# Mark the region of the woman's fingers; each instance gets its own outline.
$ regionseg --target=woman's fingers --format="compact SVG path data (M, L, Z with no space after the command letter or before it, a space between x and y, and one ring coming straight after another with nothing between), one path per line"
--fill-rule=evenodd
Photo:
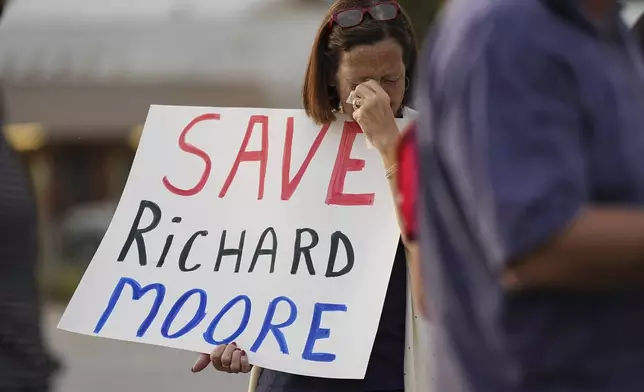
M211 362L210 355L202 353L197 360L192 367L191 372L195 373L199 372L206 368L210 363Z
M245 351L241 350L241 372L243 373L247 373L251 371L252 366L249 362L248 357Z
M248 373L252 367L245 352L237 347L236 343L230 343L232 344L218 346L213 350L211 354L201 354L195 363L192 368L192 372L196 373L201 371L207 367L211 363L216 370L229 373Z
M206 368L211 363L216 370L229 373L248 373L252 367L250 364L246 353L237 347L236 343L230 343L232 344L218 346L213 350L211 354L200 354L199 357L191 369L193 373L199 372Z
M376 97L376 92L371 88L364 83L362 83L355 88L354 93L354 99L357 98L367 99Z
M230 366L230 372L233 373L239 373L241 370L241 358L242 350L238 349L236 349L232 354L232 358Z
M374 94L379 95L387 95L387 94L380 84L375 80L371 79L362 84L374 93Z
M237 349L237 347L235 343L231 343L226 346L225 349L221 355L220 359L221 361L221 365L224 371L228 371L229 372L231 371L231 367L233 354Z
M352 103L354 106L354 111L361 108L368 107L389 107L390 103L390 99L388 95L375 80L370 80L359 85L355 90L355 97Z
M216 347L210 355L210 359L212 363L215 368L216 369L220 371L228 371L224 367L222 363L222 356L229 345L221 345Z

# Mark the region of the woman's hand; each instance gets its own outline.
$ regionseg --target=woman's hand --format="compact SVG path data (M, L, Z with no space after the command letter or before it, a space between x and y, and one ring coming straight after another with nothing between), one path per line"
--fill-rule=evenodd
M367 138L378 151L383 155L389 155L394 154L399 136L399 132L395 120L394 110L391 107L391 103L390 98L377 81L370 80L359 85L354 92L354 107L353 118L361 127Z
M230 373L249 373L252 367L244 350L239 349L235 343L217 346L210 355L206 354L201 354L191 369L194 374L203 370L211 363L219 371Z

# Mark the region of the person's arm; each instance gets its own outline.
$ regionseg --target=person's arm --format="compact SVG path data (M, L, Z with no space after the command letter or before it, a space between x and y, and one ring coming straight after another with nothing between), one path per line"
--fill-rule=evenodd
M390 150L381 153L383 164L385 171L390 171L388 182L391 193L394 201L396 201L399 196L398 191L398 164L396 147L392 146ZM398 224L401 229L401 238L406 248L408 249L409 240L407 231L404 228L404 221L400 209L394 204Z
M590 125L586 122L572 71L542 48L521 36L499 35L486 50L467 83L462 133L442 137L451 140L450 150L445 150L452 182L481 252L489 266L509 289L525 288L569 290L609 290L644 284L644 209L593 205L590 196L588 143L592 143Z
M398 197L398 150L400 139L400 133L391 109L389 97L376 80L370 80L356 87L354 91L356 98L362 101L361 106L356 107L352 115L374 147L379 151L384 167L384 173L388 180L390 191L395 202ZM396 201L392 206L395 210L401 233L401 237L408 256L407 260L412 284L412 291L416 293L415 297L419 298L422 291L420 268L415 244L408 238L408 232L405 228L404 219ZM423 313L425 307L418 299L415 304Z
M504 284L509 288L533 288L546 287L582 290L597 290L627 287L633 285L644 285L644 210L623 208L589 207L581 212L564 231L560 233L548 244L524 257L518 259L505 273Z
M406 238L407 258L413 304L417 313L429 319L429 310L426 300L423 277L423 270L420 262L419 247L417 241L417 227L416 223L418 191L418 169L416 137L417 126L414 121L401 134L397 150L397 162L398 168L394 191L396 200L396 206L403 234Z
M419 314L426 318L428 317L428 311L425 296L418 246L415 240L413 222L410 215L406 217L401 204L400 179L400 175L409 175L414 176L417 174L402 172L414 168L409 166L410 162L402 162L401 158L407 159L412 158L408 155L413 151L407 149L414 147L407 144L414 142L411 139L414 125L412 124L405 131L394 149L387 153L382 154L385 170L391 170L391 174L388 180L390 188L395 204L397 218L401 231L401 237L405 247L406 251L413 303L416 310ZM415 189L410 189L411 192L415 192ZM405 156L401 157L402 152Z
M355 99L362 101L361 106L356 107L352 115L354 119L360 126L365 135L380 155L384 166L384 174L387 178L390 189L394 202L398 196L397 187L397 156L400 134L390 104L390 98L377 81L371 79L359 85L354 89ZM403 243L407 246L407 239L399 209L395 205L391 206L395 208L397 219L401 232Z

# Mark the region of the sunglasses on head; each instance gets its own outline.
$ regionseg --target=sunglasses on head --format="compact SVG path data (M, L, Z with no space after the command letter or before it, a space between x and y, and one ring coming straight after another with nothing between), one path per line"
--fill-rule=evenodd
M371 18L377 21L387 21L395 19L397 17L400 10L399 4L395 1L383 1L364 8L355 8L342 10L334 13L329 23L330 28L334 23L343 28L349 28L361 24L364 19L365 14L369 14Z

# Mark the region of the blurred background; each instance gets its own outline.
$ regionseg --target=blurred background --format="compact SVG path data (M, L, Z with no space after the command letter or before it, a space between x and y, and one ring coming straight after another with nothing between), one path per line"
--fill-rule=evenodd
M29 170L37 195L40 218L41 259L40 280L45 302L45 331L49 344L65 365L58 379L59 392L158 390L169 391L183 388L233 392L246 390L247 377L220 375L210 372L193 376L189 371L196 355L160 348L94 339L55 330L56 323L108 226L125 183L150 104L301 108L299 91L313 38L329 4L329 0L9 0L0 27L0 76L4 98L4 133ZM400 0L413 19L418 36L424 36L441 4L438 0ZM644 10L644 1L629 1L623 9L625 19L632 24Z

